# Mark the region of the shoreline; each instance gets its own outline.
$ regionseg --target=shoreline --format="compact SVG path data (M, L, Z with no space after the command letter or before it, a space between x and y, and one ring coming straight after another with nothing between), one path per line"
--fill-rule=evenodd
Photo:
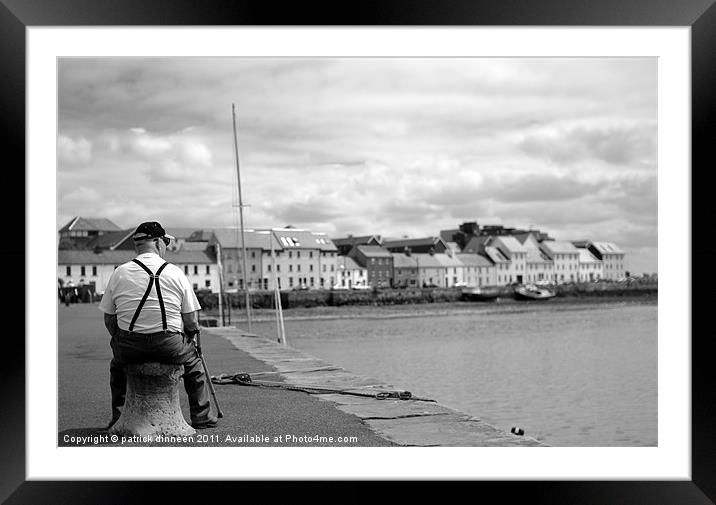
M616 304L657 304L657 296L642 295L626 297L618 296L583 297L560 297L545 301L522 301L507 299L490 302L449 301L441 302L401 304L389 305L357 305L298 307L283 309L284 321L351 319L386 319L410 317L425 317L455 315L478 312L483 313L502 313L507 314L532 311L539 307L557 310L568 310L578 307L583 308ZM253 322L275 322L276 317L274 308L254 308L251 312ZM241 324L247 322L246 311L242 308L231 307L231 324ZM219 314L217 308L201 311L201 319L219 319Z

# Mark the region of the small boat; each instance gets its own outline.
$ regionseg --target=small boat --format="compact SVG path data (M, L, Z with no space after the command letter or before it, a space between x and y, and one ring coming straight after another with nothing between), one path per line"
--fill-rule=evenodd
M473 287L469 288L464 288L462 291L462 296L464 300L469 301L491 301L496 300L499 296L500 292L499 288L495 287Z
M544 300L552 298L556 296L556 293L548 289L531 284L521 285L514 288L514 297L518 300Z

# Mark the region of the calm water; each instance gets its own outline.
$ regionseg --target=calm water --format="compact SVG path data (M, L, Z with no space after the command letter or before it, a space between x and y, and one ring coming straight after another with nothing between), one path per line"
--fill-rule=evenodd
M515 425L523 428L526 434L554 446L657 446L657 304L653 303L548 304L480 305L440 314L425 314L431 306L418 306L401 317L359 317L313 320L287 320L285 326L290 346L359 374L367 375L475 416L508 431ZM276 328L269 323L257 323L257 331L270 335Z

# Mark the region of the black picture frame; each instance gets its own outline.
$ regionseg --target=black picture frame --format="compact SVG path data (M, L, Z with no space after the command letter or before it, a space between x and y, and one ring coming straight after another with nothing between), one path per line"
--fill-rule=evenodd
M431 25L454 26L480 25L555 26L690 26L692 31L692 189L701 189L707 185L701 183L711 167L716 88L716 8L711 0L541 0L455 0L447 2L397 0L363 4L251 1L127 0L0 0L0 56L4 71L0 100L4 152L25 166L25 29L32 26L183 25ZM25 344L16 329L5 335L0 424L0 500L7 504L73 503L146 503L160 495L164 499L215 501L227 494L244 500L270 486L273 499L287 490L284 483L210 482L25 481ZM500 502L559 503L593 503L704 504L716 502L716 430L711 427L716 420L714 369L708 349L711 333L704 329L691 335L692 365L692 481L511 481L470 483L469 493L499 493ZM320 494L307 490L312 502L373 499L385 483L329 483L321 483ZM713 257L705 241L692 250L684 243L684 252L691 251L692 265L709 264ZM709 214L705 206L692 199L692 231L709 230L699 226ZM696 295L697 282L688 295L692 301L692 328L699 329L697 312L710 298ZM25 264L24 241L17 240L15 250L3 254L7 263ZM413 482L407 490L425 496L427 483ZM304 483L293 483L291 494L301 493ZM452 483L450 494L462 492L462 483ZM24 278L12 279L15 286L24 286ZM179 464L202 465L203 461L188 461ZM6 200L6 215L13 208Z

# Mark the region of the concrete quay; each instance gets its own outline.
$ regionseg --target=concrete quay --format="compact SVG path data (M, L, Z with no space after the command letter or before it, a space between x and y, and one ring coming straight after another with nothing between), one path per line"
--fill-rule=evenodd
M111 354L109 339L96 304L58 306L58 446L168 446L257 447L355 447L443 446L464 447L495 446L545 446L531 437L513 435L465 414L429 401L418 400L419 392L411 391L413 399L375 399L375 393L401 390L374 378L360 376L268 339L251 335L235 327L203 328L201 340L203 351L210 373L215 376L245 373L250 374L253 386L230 383L213 385L224 415L216 428L200 430L197 435L181 441L153 440L111 440L105 427L110 418L109 365ZM186 394L181 390L180 398L183 415L189 420Z

